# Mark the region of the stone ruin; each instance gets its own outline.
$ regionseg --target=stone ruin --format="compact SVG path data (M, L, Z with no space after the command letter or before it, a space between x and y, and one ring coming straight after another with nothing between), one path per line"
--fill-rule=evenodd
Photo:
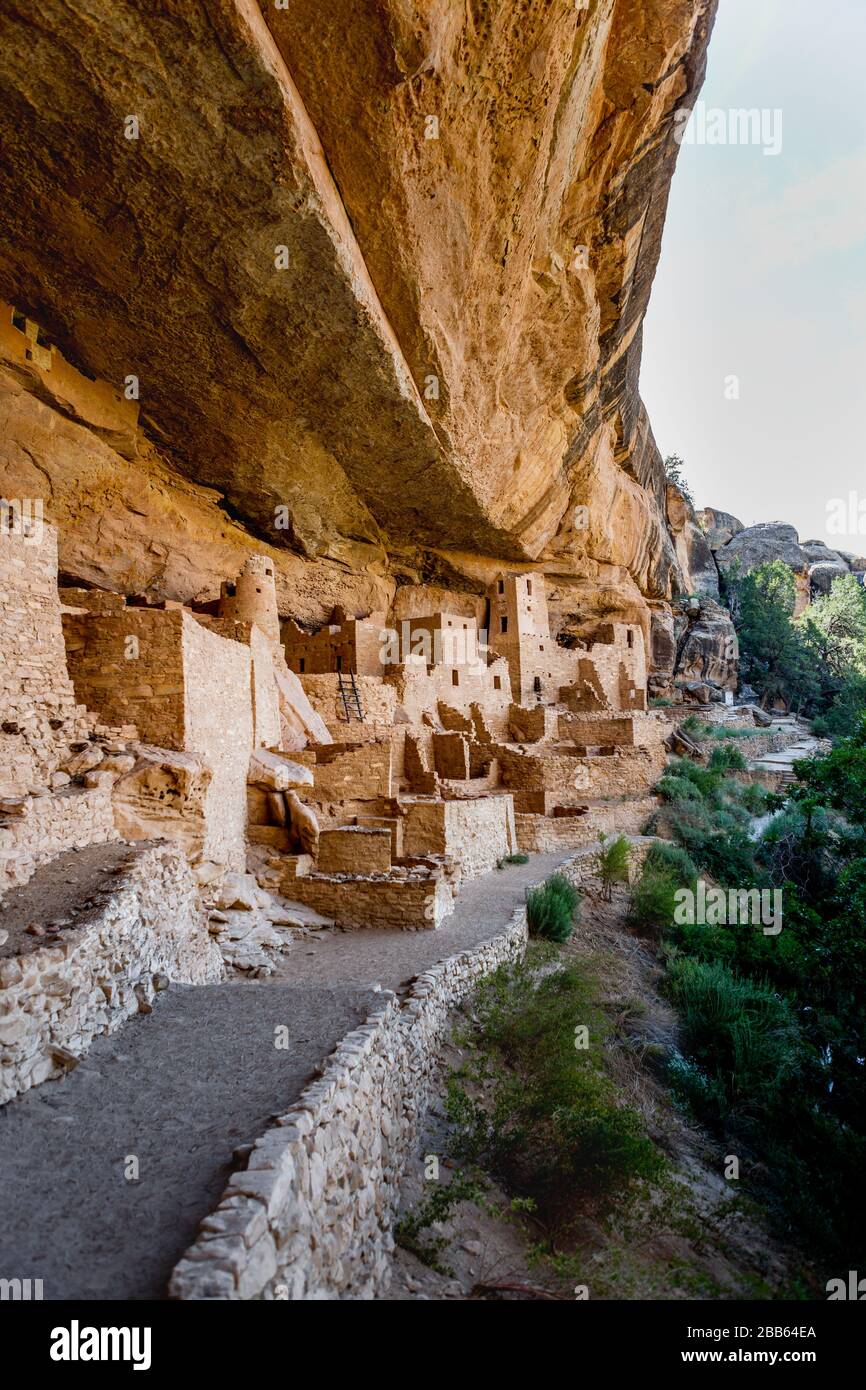
M385 612L356 619L339 610L317 632L280 620L272 561L254 554L214 600L182 604L57 582L57 532L42 523L3 537L0 766L0 889L4 921L0 942L0 1064L4 1099L62 1071L99 1032L115 1028L168 981L202 982L219 978L228 967L267 973L271 952L323 922L341 928L435 929L452 911L461 882L486 874L513 853L584 847L605 831L637 831L652 803L648 793L664 767L667 720L646 711L645 637L639 624L601 623L569 649L551 637L543 574L502 572L483 600L486 628L464 613L440 612L389 624Z

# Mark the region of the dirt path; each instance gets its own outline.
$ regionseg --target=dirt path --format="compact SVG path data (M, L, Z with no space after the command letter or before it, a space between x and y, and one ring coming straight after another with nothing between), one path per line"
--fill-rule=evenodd
M433 963L498 932L522 903L527 885L546 876L566 855L538 856L463 886L454 915L436 932L330 932L305 941L281 959L277 974L261 981L201 987L174 986L156 999L153 1014L134 1018L113 1036L98 1040L82 1063L62 1081L46 1083L0 1109L0 1277L43 1279L45 1299L161 1298L172 1266L193 1239L198 1222L216 1205L233 1165L232 1150L255 1139L293 1101L343 1035L359 1024L378 1003L373 984L395 989ZM288 1047L275 1048L275 1028L285 1027ZM138 1178L126 1178L132 1157L138 1161Z
M330 931L309 936L302 946L279 958L275 974L269 978L274 982L289 981L295 984L377 984L386 989L398 990L419 973L441 959L486 940L507 924L524 899L527 887L551 874L560 864L576 856L578 851L531 855L526 865L505 865L503 869L464 884L459 893L454 913L435 931Z

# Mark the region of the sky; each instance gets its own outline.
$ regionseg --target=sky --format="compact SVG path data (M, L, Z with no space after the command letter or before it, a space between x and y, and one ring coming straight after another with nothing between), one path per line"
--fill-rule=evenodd
M797 526L801 540L820 539L837 549L866 554L866 446L863 439L866 374L866 0L722 0L710 45L707 76L687 138L683 141L673 182L660 262L645 326L641 388L662 454L679 454L696 504L731 512L745 524L782 520ZM728 110L764 110L764 135L753 141L709 143L723 127L730 133Z

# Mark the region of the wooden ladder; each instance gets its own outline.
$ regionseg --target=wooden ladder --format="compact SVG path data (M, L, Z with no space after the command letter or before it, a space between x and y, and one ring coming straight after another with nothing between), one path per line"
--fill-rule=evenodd
M364 722L364 716L354 672L349 671L349 683L344 681L342 672L338 671L339 690L343 703L346 722L351 722L352 717L352 710L349 703L354 706L355 715L360 722Z

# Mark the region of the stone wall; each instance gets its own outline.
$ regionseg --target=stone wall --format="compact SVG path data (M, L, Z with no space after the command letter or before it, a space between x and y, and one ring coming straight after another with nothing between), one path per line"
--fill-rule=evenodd
M338 874L313 873L303 876L285 875L281 890L286 897L301 902L345 929L389 928L403 930L435 929L453 909L453 888L441 871L433 872L417 869L409 871L394 869L391 874L344 877Z
M253 743L253 707L257 696L261 736L280 741L276 693L260 689L273 677L266 640L254 626L238 625L246 641L236 641L206 626L182 608L125 608L121 613L65 613L63 617L70 671L77 695L109 723L135 723L144 743L178 752L195 753L205 758L213 773L205 798L204 857L240 870L245 864L246 775ZM253 687L253 660L258 665L257 686ZM235 632L235 624L225 620L228 631Z
M481 711L491 730L501 737L506 733L511 693L508 667L504 659L493 660L489 667L479 663L452 668L443 664L429 666L421 660L410 658L387 679L397 692L399 707L413 724L420 724L425 714L435 711L441 703L469 715L475 705ZM458 683L454 685L453 674L455 668L458 674Z
M516 848L513 803L509 794L462 800L401 802L405 812L403 846L405 855L422 855L432 853L448 855L459 868L464 877L475 878L495 869L497 862Z
M128 607L119 613L64 613L63 623L69 671L78 698L106 722L113 725L134 724L144 742L180 751L184 750L184 679L182 634L185 614L179 609L170 610Z
M314 787L308 792L302 789L299 793L304 801L316 803L333 803L374 801L392 796L392 747L389 739L366 745L334 744L298 751L291 756L298 762L311 768L314 778Z
M740 751L746 760L762 757L769 753L780 752L803 741L804 735L801 730L782 729L751 733L746 737L739 737L727 742L722 738L709 738L697 740L703 752L709 755L716 748L720 746L734 747Z
M281 661L280 650L256 623L221 618L208 620L202 624L215 634L249 646L251 658L251 692L253 723L253 742L256 747L277 748L281 746L281 732L279 690L275 673L275 662Z
M573 716L559 718L559 731L562 737L570 739L576 743L588 746L634 745L635 739L634 720L626 716L610 717Z
M433 764L436 772L441 778L455 780L468 780L470 775L469 747L467 738L462 734L454 732L433 732L432 741Z
M196 884L178 847L142 842L130 848L127 864L111 878L111 892L63 934L62 943L39 946L25 954L0 957L0 1103L62 1072L69 1061L57 1049L81 1057L98 1035L115 1031L127 1018L148 1005L160 983L158 976L184 983L209 983L221 978L223 968L218 948L207 933L206 920L197 902Z
M554 708L544 705L529 707L513 704L509 708L508 732L510 739L516 742L525 742L532 743L551 738L557 733L559 716Z
M355 682L364 719L359 721L353 701L349 702L350 720L346 719L346 710L340 691L340 679L337 674L300 675L301 684L314 709L323 719L335 741L344 742L349 738L361 740L373 736L381 736L382 726L389 728L393 725L398 702L396 689L380 676L356 675ZM351 685L348 676L343 676L343 687L350 697Z
M366 825L353 825L323 830L320 835L317 862L317 870L322 873L343 873L367 875L374 873L389 873L392 865L392 832L389 828Z
M21 803L21 814L0 821L0 897L10 888L27 882L39 866L68 850L117 838L113 816L111 786L103 784L92 788L66 787L53 794L31 797Z
M235 869L245 869L246 784L253 739L250 648L210 632L188 614L183 614L183 655L186 696L185 723L185 750L205 757L213 772L206 795L205 806L206 835L202 856Z
M521 956L527 936L523 909L506 929L480 946L453 956L420 975L405 1000L385 992L381 1009L343 1039L326 1064L322 1075L254 1146L246 1171L234 1174L216 1211L202 1222L200 1237L174 1269L169 1294L178 1300L371 1299L386 1290L393 1241L392 1226L400 1185L436 1080L438 1058L453 1007L502 962Z
M76 699L67 672L57 581L57 536L54 527L33 518L29 535L4 525L0 531L0 643L0 783L8 794L42 782L54 771L66 747L63 740L80 735L83 711L76 708Z
M659 808L656 797L646 796L606 806L593 806L591 813L580 816L552 816L515 812L517 840L521 851L543 853L587 847L597 843L601 832L607 835L638 835L654 811Z
M663 774L667 763L667 754L662 744L629 748L617 748L611 756L590 756L583 760L588 774L587 794L592 797L601 797L613 795L635 795L645 792L654 785Z

